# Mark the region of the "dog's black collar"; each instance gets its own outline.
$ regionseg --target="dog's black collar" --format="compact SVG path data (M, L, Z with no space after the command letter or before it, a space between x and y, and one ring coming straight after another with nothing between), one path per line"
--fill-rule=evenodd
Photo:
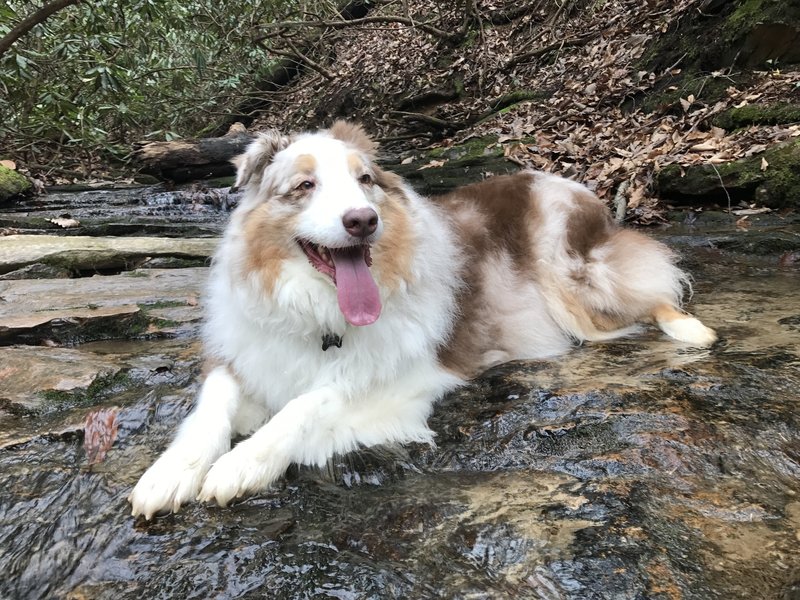
M327 333L322 336L322 350L326 352L328 348L334 346L341 349L342 343L342 338L339 334Z

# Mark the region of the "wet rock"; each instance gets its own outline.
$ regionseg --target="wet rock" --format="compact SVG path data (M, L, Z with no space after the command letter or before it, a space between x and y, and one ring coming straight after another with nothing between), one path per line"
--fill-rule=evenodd
M5 348L3 352L3 366L0 370L0 400L6 408L19 412L32 412L40 409L48 396L54 399L62 392L62 398L79 390L86 391L95 381L110 380L120 374L124 366L117 355L94 355L88 352L73 348L44 348L24 346Z
M33 263L19 269L16 269L0 275L0 281L6 280L25 279L61 279L70 278L72 273L69 269L52 265L40 263Z
M207 275L206 267L174 270L140 270L113 276L96 276L87 278L60 280L21 280L0 282L0 345L15 343L39 344L45 341L62 345L101 339L127 338L160 334L174 335L192 330L201 317L198 297Z
M34 234L49 233L72 236L132 236L199 237L218 236L224 227L227 216L227 209L237 198L217 191L198 192L197 186L187 186L167 192L162 186L110 187L74 192L56 192L51 189L47 195L21 199L0 214L0 227L8 233ZM77 224L65 229L57 224L62 219L75 220Z
M66 435L80 433L86 414L97 407L113 403L132 389L154 388L178 382L185 385L191 383L201 358L199 341L175 340L93 342L70 348L20 346L8 347L3 350L3 363L0 369L0 415L7 417L0 431L0 450L40 438L63 439Z
M74 272L92 272L129 269L148 258L157 257L171 257L195 259L206 259L212 255L218 242L214 239L140 238L133 237L117 238L46 236L9 235L0 238L0 273L5 273L38 263L68 269Z
M292 468L275 488L224 509L191 503L178 513L149 522L131 519L125 498L139 476L164 448L197 393L198 349L195 336L164 340L83 344L69 350L87 365L68 402L56 407L9 410L0 404L0 498L0 597L134 599L155 597L296 598L556 598L561 599L792 598L798 587L800 470L799 367L797 272L760 257L752 259L714 247L707 237L681 233L680 241L695 278L692 310L720 332L721 342L702 351L671 341L652 328L635 338L580 347L554 361L519 361L494 368L439 403L429 423L437 434L437 447L418 446L353 453L332 462L327 469ZM83 440L88 415L114 407L115 442L100 459ZM16 382L13 405L26 407L26 390L60 385L41 363L39 383ZM15 348L18 364L48 359L69 369L69 355L47 355L48 348ZM86 383L110 364L125 375L92 396ZM185 307L165 306L154 310L181 311Z

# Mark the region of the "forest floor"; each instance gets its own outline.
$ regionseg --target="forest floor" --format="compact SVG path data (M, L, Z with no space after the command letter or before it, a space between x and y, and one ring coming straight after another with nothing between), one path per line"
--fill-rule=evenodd
M334 58L326 76L311 70L296 84L270 99L270 108L257 119L255 127L300 130L342 117L360 120L382 141L385 150L408 160L431 149L461 144L479 137L490 146L500 145L509 161L579 179L609 202L624 183L630 219L643 223L660 220L663 210L653 176L667 165L719 164L760 154L774 144L800 137L800 70L796 65L784 71L774 60L742 67L732 62L707 71L697 64L698 50L689 49L674 60L658 44L675 35L675 44L686 42L685 21L695 22L711 36L723 37L722 18L700 13L707 1L649 2L622 1L545 3L504 24L496 15L509 12L511 3L484 3L483 25L455 46L419 29L393 24L354 27L336 34ZM424 0L410 2L417 14L433 14L434 3ZM782 120L773 113L782 109L795 112ZM692 45L712 44L709 38L693 38ZM433 160L425 166L436 168L444 161Z

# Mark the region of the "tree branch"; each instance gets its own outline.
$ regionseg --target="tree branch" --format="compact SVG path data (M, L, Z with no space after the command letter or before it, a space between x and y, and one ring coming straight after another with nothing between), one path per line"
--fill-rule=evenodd
M414 121L428 125L438 129L444 130L453 128L454 124L452 122L429 115L419 113L393 110L388 112L390 115L400 117L408 121Z
M334 75L327 69L318 63L314 61L301 51L295 44L288 40L286 40L291 52L284 51L274 48L269 48L268 51L274 54L295 60L301 63L315 71L321 75L326 79L330 81L334 79Z
M20 38L26 34L37 25L42 23L53 14L66 7L80 2L82 0L54 0L45 5L33 14L25 18L10 30L0 41L0 57Z

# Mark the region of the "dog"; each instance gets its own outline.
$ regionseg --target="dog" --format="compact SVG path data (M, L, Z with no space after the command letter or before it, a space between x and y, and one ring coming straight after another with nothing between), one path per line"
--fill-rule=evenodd
M165 453L145 472L129 496L133 515L148 519L195 499L226 505L235 498L269 488L292 463L323 466L332 456L375 445L434 441L426 421L436 400L488 367L509 360L551 358L584 341L609 340L633 333L640 323L653 323L669 336L693 346L711 346L717 334L679 307L690 278L676 266L676 255L662 243L613 223L604 204L582 184L533 170L491 178L431 200L416 194L400 177L375 165L376 146L360 126L340 121L326 130L287 137L274 132L261 133L234 162L238 168L235 186L245 193L233 213L210 270L204 340L208 367L196 404ZM232 436L249 436L231 449Z

